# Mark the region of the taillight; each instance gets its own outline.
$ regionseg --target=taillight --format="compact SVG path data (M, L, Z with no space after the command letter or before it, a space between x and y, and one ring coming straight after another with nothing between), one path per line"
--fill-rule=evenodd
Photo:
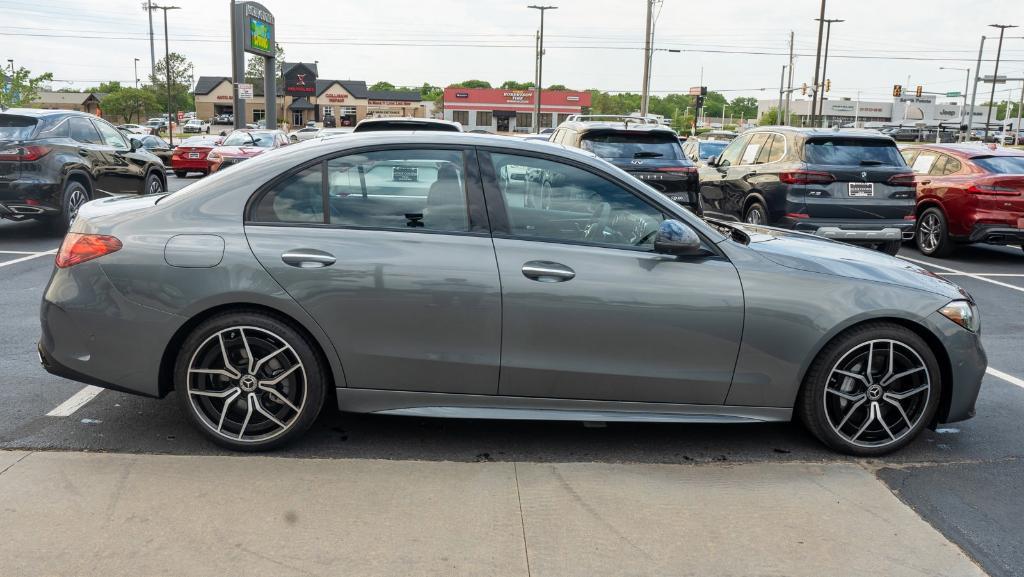
M43 157L51 151L52 147L41 145L29 145L2 150L0 150L0 161L20 161L31 162Z
M904 173L902 174L895 174L890 177L887 182L890 185L904 187L916 186L915 174L911 173Z
M1004 185L998 181L988 183L973 183L967 190L968 193L1006 196L1021 196L1021 191L1012 187Z
M786 184L796 184L800 185L811 184L828 184L834 182L835 178L831 173L812 171L801 171L794 171L780 172L779 177L780 181Z
M56 258L56 267L61 268L67 268L120 250L123 246L120 240L113 236L103 235L72 233L68 233L65 237Z
M696 167L661 167L654 170L658 172L683 173L697 173Z

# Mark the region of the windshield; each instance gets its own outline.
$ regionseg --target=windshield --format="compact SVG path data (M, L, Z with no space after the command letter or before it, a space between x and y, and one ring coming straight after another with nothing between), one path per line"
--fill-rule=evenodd
M721 141L699 142L699 158L702 160L706 160L718 155L725 149L729 142Z
M0 115L0 140L24 140L31 137L36 125L36 120L32 118L10 115Z
M623 132L606 133L586 134L581 143L582 149L590 151L603 158L641 158L682 159L681 147L675 134L665 133Z
M235 131L225 138L222 144L224 146L255 146L265 148L272 148L274 141L273 133L250 132L241 132Z
M983 157L976 157L971 160L981 168L991 173L1004 174L1024 174L1024 156L987 156Z
M895 144L887 140L877 139L861 139L845 137L833 137L831 138L819 138L807 141L804 147L805 161L810 164L864 166L868 165L905 166L905 162Z

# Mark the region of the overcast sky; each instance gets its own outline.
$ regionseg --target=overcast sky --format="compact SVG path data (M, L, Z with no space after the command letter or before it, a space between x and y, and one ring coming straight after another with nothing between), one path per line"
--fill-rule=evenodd
M539 11L527 9L528 0L264 0L264 5L276 15L278 39L290 61L319 61L321 78L384 80L400 85L441 84L478 77L496 84L508 79L531 80L534 74L534 35L539 23ZM966 73L939 67L974 67L980 36L999 33L986 24L1005 23L1024 25L1024 0L830 0L825 17L846 20L833 26L827 76L833 81L830 96L889 99L893 83L923 84L926 91L962 90ZM656 30L656 47L682 49L681 53L657 52L654 59L652 89L655 93L682 92L697 84L702 67L705 86L733 96L777 97L781 66L786 63L790 29L796 33L795 85L812 80L819 0L756 1L752 0L664 0ZM56 87L82 87L110 79L133 83L133 58L140 58L139 73L144 77L150 66L147 17L138 0L0 0L0 59L14 58L16 65L54 73ZM645 0L546 0L560 8L546 12L544 84L560 83L576 89L596 88L611 91L640 91ZM193 60L197 75L230 75L228 36L229 0L173 0L182 10L170 11L170 48ZM1024 29L1010 30L1004 47L1001 73L1024 77ZM158 11L155 20L158 59L163 52L163 22ZM994 59L995 42L989 41L986 53ZM983 73L992 74L992 62L983 65Z

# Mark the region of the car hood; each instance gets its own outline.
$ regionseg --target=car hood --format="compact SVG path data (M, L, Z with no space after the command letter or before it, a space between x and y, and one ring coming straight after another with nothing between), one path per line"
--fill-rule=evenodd
M749 247L765 258L781 266L804 271L896 285L938 294L953 299L971 299L970 295L960 287L912 263L872 249L860 247L807 234L770 227L733 224L750 236Z
M214 149L216 153L226 157L252 157L263 153L270 149L252 146L219 146Z

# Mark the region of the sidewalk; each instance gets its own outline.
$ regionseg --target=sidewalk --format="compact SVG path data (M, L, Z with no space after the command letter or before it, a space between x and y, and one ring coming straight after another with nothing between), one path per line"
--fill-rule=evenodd
M0 575L155 576L425 575L620 576L626 575L957 576L984 575L973 562L890 493L868 470L849 464L649 465L482 463L291 459L268 457L199 457L10 451L0 455Z

